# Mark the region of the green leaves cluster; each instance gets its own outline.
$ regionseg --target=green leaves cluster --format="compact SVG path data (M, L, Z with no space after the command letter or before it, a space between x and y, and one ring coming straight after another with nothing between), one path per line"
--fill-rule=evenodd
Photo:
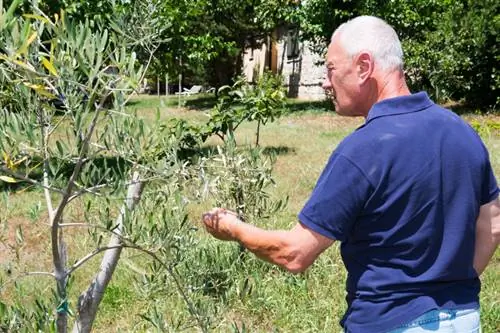
M113 109L117 113L124 108L125 96L133 92L141 78L144 69L136 64L136 54L128 51L127 39L106 29L94 31L89 22L74 24L62 13L49 18L42 11L8 20L7 11L0 35L4 47L0 65L4 106L0 112L6 121L0 124L0 150L12 161L23 160L23 175L36 177L36 171L45 163L56 184L58 177L67 175L78 156L93 156L104 149L113 151L113 147L125 148L126 136L122 135L122 142L116 142L120 129L105 107ZM93 121L100 116L110 119L94 133ZM89 144L84 148L84 140L93 136L99 145ZM102 175L91 179L104 181L108 176ZM142 147L133 144L126 153ZM88 169L94 165L92 161L83 166ZM128 126L129 131L134 127Z
M265 156L262 149L256 148L243 150L237 148L233 141L229 141L222 147L218 147L217 153L210 157L202 160L200 164L199 179L202 183L198 186L200 198L213 197L217 206L232 209L248 222L253 223L263 218L268 218L286 206L287 198L274 200L268 191L270 186L274 184L272 176L273 156Z
M245 47L263 42L272 32L275 28L286 21L296 6L293 1L283 0L234 1L230 0L178 0L176 1L161 1L155 2L156 10L152 17L157 17L159 21L169 25L169 40L161 45L156 54L156 60L151 72L151 76L163 78L167 72L171 77L180 73L184 74L184 81L193 84L208 84L215 87L234 84L233 80L242 70L242 54Z
M258 145L259 139L259 129L261 123L265 125L269 121L273 121L282 116L285 111L285 100L286 96L281 77L267 72L258 79L254 87L243 78L239 78L233 86L225 86L220 88L218 102L210 114L210 119L208 123L208 128L212 134L217 134L223 141L226 135L234 139L234 132L243 121L257 121L258 127L256 134L256 145Z
M44 303L43 299L36 299L32 307L27 307L20 304L13 306L8 305L0 301L0 331L7 332L57 332L54 323L51 309L49 305ZM18 288L16 288L18 293L24 293Z

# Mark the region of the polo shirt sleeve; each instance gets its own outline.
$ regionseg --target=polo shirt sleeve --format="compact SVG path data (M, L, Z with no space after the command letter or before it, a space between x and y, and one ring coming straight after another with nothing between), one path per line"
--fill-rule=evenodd
M328 238L341 241L345 241L357 218L361 213L370 194L372 187L362 170L346 157L341 154L334 153L330 158L317 183L310 197L298 216L300 222L308 228Z
M483 178L482 188L481 201L481 205L487 204L492 201L498 197L500 191L489 160L488 158Z

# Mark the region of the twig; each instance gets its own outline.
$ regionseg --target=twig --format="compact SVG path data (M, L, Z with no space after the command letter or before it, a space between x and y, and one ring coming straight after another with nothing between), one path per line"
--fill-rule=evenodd
M89 188L85 188L75 193L69 197L67 202L69 203L80 196L85 193L90 193L95 195L99 197L100 193L94 191L108 186L110 185L108 184L101 184Z
M41 142L42 146L43 162L43 176L44 194L47 206L49 216L49 220L52 222L54 217L54 213L52 201L48 188L49 184L48 175L49 166L48 155L48 150L47 146L48 146L49 135L45 126L44 127L45 119L45 115L42 107L40 113L39 117L39 121L42 141Z
M98 248L90 253L83 257L70 267L66 272L66 276L68 276L86 262L98 254L105 251L113 249L121 248L125 247L122 245L118 245L114 246L109 246Z
M50 272L34 271L32 272L26 272L19 276L21 278L28 276L46 276L55 277L55 274Z
M102 195L98 192L95 192L95 190L111 186L110 184L100 184L95 186L87 188L84 188L79 191L76 192L68 198L68 203L82 195L86 193L90 193L95 195L97 196ZM128 182L121 185L122 187L124 186L128 186L136 184L140 182L145 182L156 179L157 178L149 177L151 178L140 179L142 180ZM160 177L159 175L158 178Z
M29 183L57 193L63 194L65 193L63 190L49 186L43 184L43 183L39 182L27 177L13 171L3 166L0 166L0 171L1 171L16 179L24 181Z
M146 74L147 70L149 67L155 52L159 47L160 46L159 44L152 50L150 50L150 54L147 62L143 72L138 82L142 83ZM125 105L128 103L132 96L132 94L131 93L125 101L124 104ZM135 92L138 89L134 89Z

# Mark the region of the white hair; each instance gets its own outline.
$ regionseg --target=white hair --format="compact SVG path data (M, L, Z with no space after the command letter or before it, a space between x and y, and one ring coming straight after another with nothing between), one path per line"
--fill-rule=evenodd
M353 57L357 55L362 51L368 51L374 57L374 62L384 70L403 70L403 53L400 41L394 29L382 19L372 16L359 16L339 26L332 35L332 40L338 35L340 44L349 56Z

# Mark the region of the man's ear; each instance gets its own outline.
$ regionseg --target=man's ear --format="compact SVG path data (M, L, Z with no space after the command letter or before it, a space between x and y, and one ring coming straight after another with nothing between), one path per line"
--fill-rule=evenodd
M373 58L371 54L367 52L363 52L358 55L358 56L356 60L357 70L358 79L359 79L361 84L362 84L368 80L371 76L373 72L374 68L374 62Z

